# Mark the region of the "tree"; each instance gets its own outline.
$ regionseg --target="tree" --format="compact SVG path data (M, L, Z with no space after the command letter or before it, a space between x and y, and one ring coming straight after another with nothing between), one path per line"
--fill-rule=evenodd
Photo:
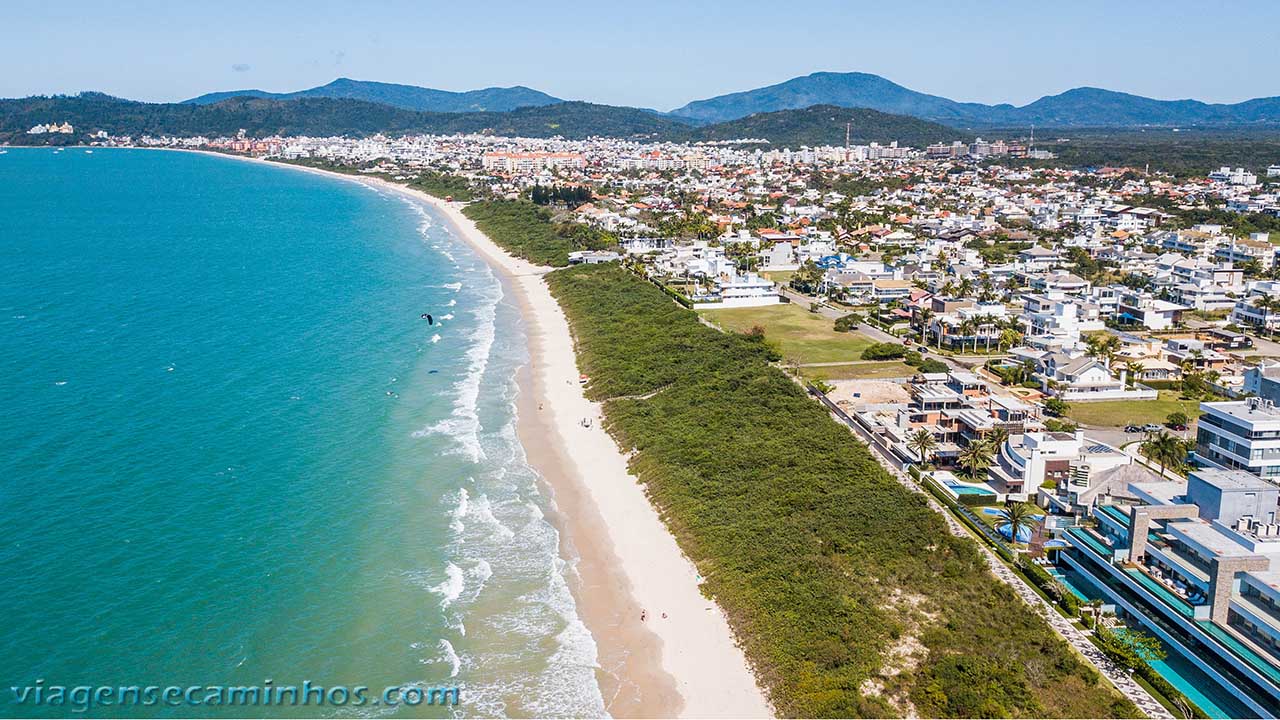
M1140 449L1148 458L1159 464L1162 477L1167 466L1181 467L1186 458L1187 450L1186 446L1181 440L1174 436L1162 431L1157 435L1143 442Z
M1023 339L1023 334L1014 329L1010 328L1004 328L999 336L998 347L1003 351L1020 344Z
M1174 427L1185 426L1189 424L1190 420L1186 413L1180 411L1176 411L1169 414L1166 419L1166 424Z
M1052 416L1057 417L1064 417L1068 412L1070 407L1068 403L1060 398L1056 397L1051 397L1043 402L1045 411Z
M799 268L791 278L790 283L791 287L803 293L816 295L820 284L824 276L824 272L811 260L806 260L804 264Z
M972 336L974 343L974 352L976 353L977 340L976 336L977 322L973 317L967 317L960 322L958 330L961 336L961 351L964 351L965 338Z
M916 452L920 459L921 463L928 464L937 445L936 441L931 432L924 428L920 428L911 434L908 439L908 448Z
M935 314L932 309L926 307L922 307L918 309L916 316L920 323L921 345L927 345L927 334L930 323Z
M1011 541L1018 542L1019 531L1025 530L1030 531L1035 525L1031 504L1024 502L1010 501L999 512L998 518L1009 525Z
M1009 438L1010 434L1008 430L1002 427L996 427L986 436L985 440L994 453L998 453L1000 448Z
M958 464L964 469L971 480L975 480L992 465L992 452L984 442L973 442L961 451L957 459Z
M1145 370L1145 366L1139 361L1130 361L1125 364L1125 370L1128 376L1128 384L1132 388Z
M1107 333L1099 333L1088 336L1085 340L1088 355L1098 359L1104 359L1109 367L1121 344L1120 337Z
M1128 628L1109 629L1099 626L1095 635L1107 655L1126 668L1135 669L1156 661L1162 660L1168 655L1158 639L1141 631Z

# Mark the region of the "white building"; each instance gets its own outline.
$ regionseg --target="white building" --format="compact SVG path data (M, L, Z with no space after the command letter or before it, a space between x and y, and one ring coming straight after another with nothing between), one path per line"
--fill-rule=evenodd
M1198 421L1196 459L1219 468L1244 470L1280 485L1280 411L1273 402L1260 398L1250 398L1242 401L1226 402L1205 402L1200 405L1202 413Z
M1118 317L1123 321L1133 322L1151 330L1162 330L1170 328L1181 321L1181 316L1186 307L1153 297L1148 293L1131 292L1120 296L1117 308Z
M740 274L735 271L723 274L716 282L715 288L710 294L693 298L695 309L717 309L764 306L779 304L781 300L776 285L752 272Z

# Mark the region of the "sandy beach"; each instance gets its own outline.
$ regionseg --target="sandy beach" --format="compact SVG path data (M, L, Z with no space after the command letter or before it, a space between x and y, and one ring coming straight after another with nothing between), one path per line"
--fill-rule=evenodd
M531 364L520 374L519 433L531 464L539 471L553 499L564 555L577 559L574 592L580 614L597 643L600 681L608 710L614 717L765 717L773 714L719 607L700 593L698 574L653 509L616 443L603 429L601 406L584 398L569 325L541 275L551 270L508 255L462 214L460 203L450 203L390 182L277 163L269 165L318 173L407 195L434 207L449 221L455 234L470 245L494 268L519 305L529 339Z

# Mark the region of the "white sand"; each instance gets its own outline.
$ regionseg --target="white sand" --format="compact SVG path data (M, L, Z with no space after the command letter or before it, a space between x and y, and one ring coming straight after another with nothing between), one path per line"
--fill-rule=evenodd
M530 336L540 336L531 352L535 394L552 421L541 425L554 431L545 441L559 445L571 462L559 467L595 503L607 537L597 539L611 545L634 602L648 614L642 627L658 636L662 669L671 675L681 700L679 711L683 717L772 717L772 712L719 607L700 593L695 567L685 556L652 507L616 443L602 428L602 408L584 397L568 322L541 275L551 270L508 255L461 213L461 206L388 182L269 162L275 167L290 167L362 183L401 193L430 204L448 218L459 236L479 252L521 294L521 306ZM598 640L609 628L592 628ZM591 419L591 427L582 427L583 418Z

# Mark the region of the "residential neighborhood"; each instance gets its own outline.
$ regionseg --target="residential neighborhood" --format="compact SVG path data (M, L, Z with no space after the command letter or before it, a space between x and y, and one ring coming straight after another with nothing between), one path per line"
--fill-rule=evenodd
M713 328L762 337L797 383L832 411L888 470L927 495L1083 629L1124 628L1156 637L1165 661L1150 672L1214 716L1280 716L1280 529L1280 341L1280 185L1243 169L1224 167L1203 177L1179 177L1131 168L1065 169L1034 164L1052 155L1022 136L917 149L897 144L783 149L758 141L677 144L608 139L577 141L461 135L390 138L106 138L101 143L208 149L305 164L326 163L394 180L447 176L499 199L536 203L558 222L587 229L595 243L569 255L570 264L616 263L659 286Z

